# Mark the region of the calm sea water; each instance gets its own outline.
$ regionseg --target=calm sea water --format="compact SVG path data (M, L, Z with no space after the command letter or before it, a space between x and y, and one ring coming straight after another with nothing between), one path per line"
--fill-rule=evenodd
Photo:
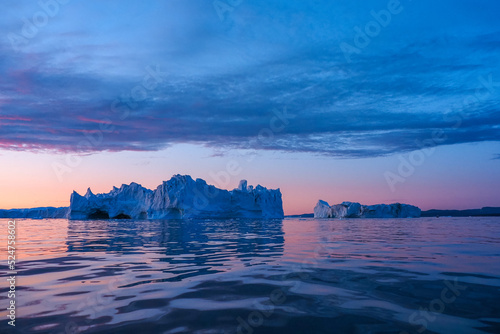
M500 218L447 218L344 220L288 219L272 221L107 221L17 220L17 283L16 290L17 316L15 329L7 325L6 243L7 219L0 220L1 235L0 240L2 281L0 295L0 333L344 333L500 333Z

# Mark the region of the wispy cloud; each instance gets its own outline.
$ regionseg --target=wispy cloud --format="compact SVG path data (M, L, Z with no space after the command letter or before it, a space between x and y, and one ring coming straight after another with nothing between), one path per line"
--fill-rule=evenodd
M16 52L5 42L0 45L0 92L0 148L15 150L38 150L77 151L82 138L99 130L100 125L111 123L114 130L104 133L102 142L86 149L97 151L157 150L176 143L198 143L214 147L259 149L317 153L345 157L378 156L419 149L418 143L432 136L432 131L443 130L446 135L445 145L461 143L500 140L500 67L498 61L499 29L490 32L492 23L486 20L472 32L460 34L471 22L463 21L456 34L412 26L414 22L404 22L410 15L386 28L385 35L347 64L338 44L352 37L352 25L365 22L371 9L377 9L377 2L371 2L358 10L355 16L344 21L339 16L346 8L319 1L316 6L293 4L272 5L246 2L234 12L232 20L223 22L205 6L187 5L175 1L168 5L147 5L115 3L126 9L114 21L96 16L96 25L92 27L77 19L78 11L95 16L95 9L112 12L110 6L91 1L88 5L68 5L56 20L23 53ZM118 97L122 99L141 81L146 65L157 64L162 71L162 82L134 107L125 119L111 108ZM266 142L255 140L261 129L269 126L275 108L284 108L293 116L285 129ZM22 23L9 19L6 31L16 31ZM491 75L492 87L485 87L483 79ZM482 98L474 103L466 99L479 93ZM421 11L430 4L421 3L417 9ZM324 13L336 13L334 19ZM161 13L170 18L167 23Z

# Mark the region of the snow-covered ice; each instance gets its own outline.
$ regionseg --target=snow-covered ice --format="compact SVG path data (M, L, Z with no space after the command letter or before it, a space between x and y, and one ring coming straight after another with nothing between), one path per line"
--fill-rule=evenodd
M330 206L326 201L319 200L314 210L314 218L415 218L420 217L421 211L418 207L406 204L395 203L393 204L380 204L368 206L353 202L344 202L340 204Z
M39 208L20 209L0 210L0 218L31 218L35 219L52 218L67 218L69 213L69 207L37 207Z
M136 183L128 185L123 185L119 188L114 187L111 192L104 194L93 194L89 188L84 197L73 191L71 199L69 219L94 219L117 218L145 219L182 218L283 218L282 196L279 189L270 190L259 185L254 188L247 185L247 181L242 180L237 188L231 191L220 189L208 184L202 179L193 180L190 175L174 175L169 181L165 181L154 190L147 189Z

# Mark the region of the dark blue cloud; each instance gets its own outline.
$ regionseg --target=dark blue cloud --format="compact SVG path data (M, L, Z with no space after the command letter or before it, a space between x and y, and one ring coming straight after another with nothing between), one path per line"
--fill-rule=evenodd
M3 31L8 31L0 47L0 148L15 150L95 151L157 150L176 143L198 143L213 147L238 148L310 152L346 157L378 156L413 150L432 139L436 130L444 136L436 145L500 140L500 68L499 63L500 25L492 13L500 9L497 3L484 3L482 7L472 2L400 2L403 10L364 47L346 59L340 43L355 44L356 27L365 27L373 18L370 11L386 10L388 2L317 1L310 3L289 1L265 2L243 2L220 18L210 1L195 5L180 1L162 3L75 1L63 6L18 52L13 49L8 34L22 35L23 18L31 19L41 8L30 2L23 2L1 14Z

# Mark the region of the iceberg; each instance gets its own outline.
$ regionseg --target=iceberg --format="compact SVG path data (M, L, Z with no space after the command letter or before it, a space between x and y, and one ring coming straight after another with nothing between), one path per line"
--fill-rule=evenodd
M340 204L330 206L327 202L320 199L314 209L314 218L417 218L421 216L421 209L412 205L396 203L390 204L380 204L367 206L354 202L344 202Z
M68 218L69 212L69 207L37 207L39 208L20 209L0 210L0 218L9 218L13 219L20 218L28 218L34 219L53 218L55 219L60 218Z
M270 190L259 185L255 187L247 185L247 180L242 180L237 188L231 191L220 189L208 184L202 179L193 180L190 175L175 175L169 180L164 182L153 191L135 183L128 185L123 185L119 188L114 187L109 193L101 194L93 194L89 187L84 197L74 191L70 197L69 219L176 219L207 218L254 218L271 219L284 217L281 194L280 189Z

